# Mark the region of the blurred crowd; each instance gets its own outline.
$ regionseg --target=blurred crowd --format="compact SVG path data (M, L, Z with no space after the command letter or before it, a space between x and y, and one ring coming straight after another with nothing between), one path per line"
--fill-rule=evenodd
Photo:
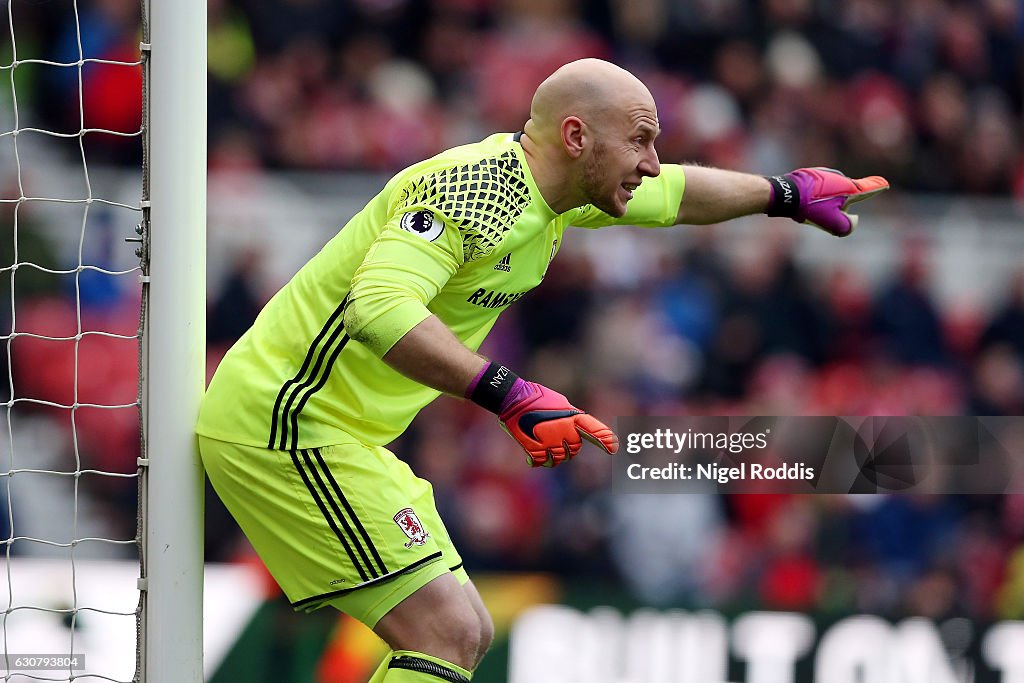
M395 170L453 145L475 140L497 130L518 131L527 117L533 88L560 63L586 56L607 57L638 73L656 95L663 131L659 144L662 157L767 173L808 165L833 165L855 174L882 174L906 190L1024 196L1024 156L1021 144L1024 97L1024 10L1018 0L238 0L209 0L209 130L212 167ZM138 3L134 0L78 2L84 56L132 60L138 51ZM137 130L139 100L126 71L92 63L83 70L86 125L114 130ZM36 56L67 62L78 58L74 15L34 3L14 3L13 18L21 57ZM36 101L56 126L77 129L80 107L74 70L23 65L22 103ZM108 135L97 154L130 161L124 142Z
M1021 153L1024 11L1017 0L589 0L350 0L217 0L211 3L211 144L213 164L257 163L270 166L395 170L449 146L523 127L534 87L559 64L585 56L607 57L638 73L656 95L663 132L658 148L664 160L685 160L768 173L801 166L830 164L856 174L882 173L900 188L937 192L1024 194L1024 157Z
M1024 6L1015 0L506 0L210 0L210 165L214 170L279 168L393 170L455 144L522 127L533 88L560 63L586 55L611 58L644 78L657 98L663 130L660 156L766 173L813 164L888 176L900 190L1024 197L1024 48ZM811 273L795 263L792 245L778 234L748 259L726 259L714 228L706 228L684 249L665 254L659 266L632 284L608 281L596 260L580 252L562 254L544 284L503 316L484 351L567 395L601 418L642 414L1021 415L1024 411L1024 271L992 313L957 317L941 312L927 286L928 246L911 238L902 243L900 265L881 285L870 286L850 268ZM734 606L931 616L1024 617L1024 496L615 496L609 488L609 461L594 451L555 471L531 471L489 414L463 402L443 398L426 409L393 448L434 484L440 510L470 570L544 570L575 580L617 578L650 604ZM80 112L77 81L64 69L22 68L18 103L55 128L77 130L80 115L88 126L128 132L139 125L140 103L129 70L90 65L83 72L86 93ZM221 354L249 325L266 298L255 256L248 254L210 296L210 372ZM133 59L138 45L135 0L78 2L86 56ZM73 17L17 1L12 4L21 59L36 54L64 61L78 59ZM13 387L64 404L76 356L49 375L27 339L12 346ZM35 291L19 290L19 320L37 321L55 336L77 321L69 290L52 283ZM72 446L113 470L135 471L134 434L99 419L96 435ZM249 551L216 499L208 499L208 558L236 559ZM102 135L90 158L128 164L138 157L137 143ZM95 491L134 525L134 481ZM134 312L100 300L123 333L133 333ZM102 387L116 371L98 361L80 366ZM33 258L47 263L46 244L38 243Z

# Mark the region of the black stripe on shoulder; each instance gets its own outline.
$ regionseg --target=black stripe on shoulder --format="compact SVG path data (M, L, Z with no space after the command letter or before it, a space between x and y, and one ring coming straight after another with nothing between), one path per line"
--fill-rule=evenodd
M329 483L330 483L337 497L341 502L360 534L367 547L373 556L382 574L387 574L388 570L370 537L341 489L341 488L327 464L323 459L320 449L314 448L312 452Z
M296 451L290 451L292 460L304 483L324 517L344 548L363 581L368 581L370 577L351 548L348 541L337 525L310 479L302 464ZM302 455L308 458L306 452L302 450Z
M282 385L275 402L272 415L271 428L268 448L273 449L278 448L277 443L278 430L284 428L282 421L286 419L287 407L285 409L285 414L280 415L281 420L279 422L279 414L282 404L290 388L302 381L306 374L316 354L317 348L334 327L343 314L346 306L348 297L347 295L332 313L311 344L300 368L296 375ZM283 433L280 442L280 448L284 450L286 439Z

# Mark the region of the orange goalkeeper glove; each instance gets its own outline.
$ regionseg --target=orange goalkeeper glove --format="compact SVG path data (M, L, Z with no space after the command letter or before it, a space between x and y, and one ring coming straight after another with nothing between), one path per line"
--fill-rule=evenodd
M503 366L491 362L481 372L467 390L466 395L480 405L498 414L501 425L527 452L529 465L533 467L554 467L580 453L583 437L612 454L618 450L618 439L609 427L589 414L571 405L564 396L541 385L523 380Z
M811 224L835 236L844 237L852 233L857 226L858 216L845 212L849 205L869 198L890 187L888 181L878 175L857 179L850 178L839 171L827 168L801 168L781 176L766 177L772 187L772 195L765 213L770 216L791 217L795 222Z

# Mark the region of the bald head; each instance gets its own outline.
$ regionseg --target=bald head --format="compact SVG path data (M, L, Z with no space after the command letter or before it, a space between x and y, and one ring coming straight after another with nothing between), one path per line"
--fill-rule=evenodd
M526 122L520 142L535 180L550 208L557 213L589 204L613 216L624 216L628 202L644 177L658 176L660 163L653 143L661 129L653 96L638 78L616 65L597 59L584 59L561 66L538 87L532 102L530 119Z
M607 120L609 116L627 111L632 106L654 106L652 96L644 84L631 73L611 63L599 59L587 58L568 63L561 67L539 85L532 100L530 121L533 129L531 133L534 138L548 140L558 137L560 125L566 117L575 116L586 122L594 124Z

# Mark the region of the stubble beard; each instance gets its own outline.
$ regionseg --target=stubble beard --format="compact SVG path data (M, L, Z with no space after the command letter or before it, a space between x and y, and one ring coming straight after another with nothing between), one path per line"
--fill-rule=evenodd
M600 210L612 216L620 216L621 212L603 186L606 180L603 166L607 155L605 144L596 141L591 157L584 163L581 181L581 188L588 202Z

